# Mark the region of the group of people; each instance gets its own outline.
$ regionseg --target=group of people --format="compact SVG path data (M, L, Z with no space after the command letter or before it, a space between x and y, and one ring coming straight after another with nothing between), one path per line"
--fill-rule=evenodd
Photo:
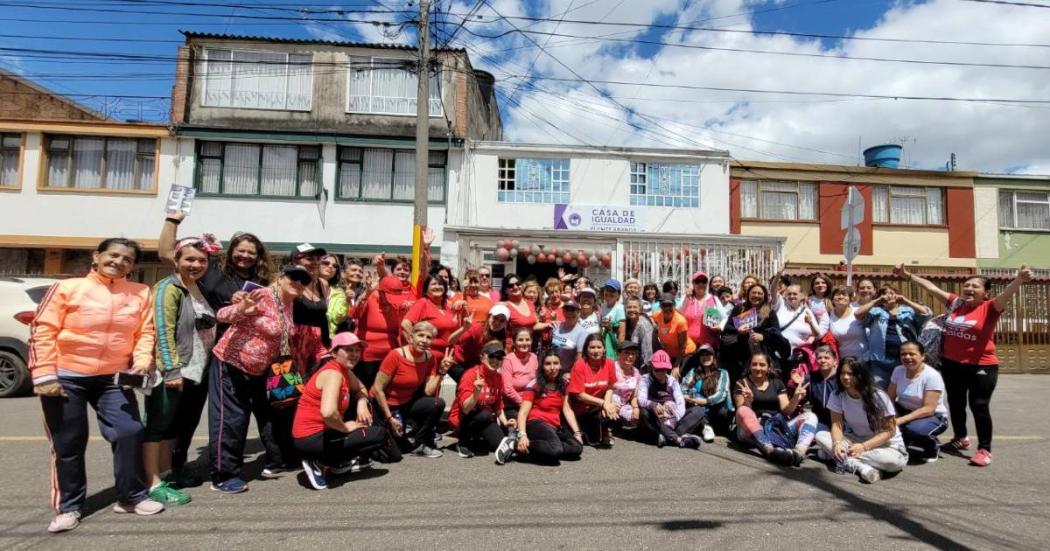
M870 483L903 468L912 452L927 462L936 460L949 415L955 436L945 447L967 450L966 406L974 413L978 436L974 465L990 464L992 425L988 405L996 381L995 324L1009 299L1032 274L1026 268L994 298L985 277L971 277L957 296L898 266L894 276L911 279L947 305L948 316L926 323L932 310L907 299L893 285L861 280L856 293L818 275L806 293L791 279L779 276L767 286L751 275L732 291L723 276L694 272L690 290L681 296L674 282L657 285L609 279L598 288L585 277L564 273L545 282L505 274L497 291L488 268L467 269L457 281L450 267L436 266L415 286L408 259L374 258L374 273L305 243L291 249L288 263L275 273L264 243L251 233L235 233L225 250L212 235L177 237L182 214L167 214L158 244L160 258L173 265L173 273L150 288L127 279L143 251L134 241L115 237L98 244L88 276L60 281L44 297L30 329L31 368L35 393L41 396L52 452L54 517L48 531L68 531L78 526L86 498L87 407L95 409L103 437L113 446L118 512L150 515L192 501L187 489L202 484L186 466L193 435L207 406L209 439L206 457L212 490L232 494L248 490L243 461L251 416L255 418L264 451L263 477L301 468L313 489L326 489L328 477L369 469L373 461L397 462L405 455L441 458L446 425L456 438L455 450L465 459L490 452L499 465L513 460L549 464L580 458L585 446L612 448L617 437L694 450L720 433L786 467L803 463L813 442L821 459ZM446 375L457 385L450 405L440 395ZM936 325L936 351L927 350L931 325ZM136 391L145 396L141 418Z

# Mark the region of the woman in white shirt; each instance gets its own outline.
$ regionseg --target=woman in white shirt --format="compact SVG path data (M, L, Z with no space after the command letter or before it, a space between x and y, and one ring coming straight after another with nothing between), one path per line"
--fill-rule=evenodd
M873 483L881 479L882 472L892 473L901 471L908 462L908 453L897 425L894 406L888 395L876 386L872 374L865 364L853 358L846 358L841 361L837 374L838 391L830 397L827 406L831 413L831 431L821 431L815 437L824 457L831 457L836 463L837 469L856 474L865 482Z
M906 446L921 448L923 452L921 459L928 463L937 460L940 443L937 437L946 430L948 425L947 415L948 411L945 400L945 384L939 372L924 363L925 348L920 342L908 341L901 345L900 350L901 365L895 368L889 382L888 393L895 401L898 416L896 422L902 433Z
M795 283L785 288L784 295L778 302L776 309L777 316L782 336L790 343L792 352L802 345L811 344L826 332L828 327L828 317L819 322L816 317L805 304L800 286Z
M863 320L856 319L855 310L851 303L852 295L852 288L844 286L839 286L834 289L831 294L832 307L828 314L829 324L829 330L835 339L838 346L839 357L855 357L865 362L869 361L867 329Z

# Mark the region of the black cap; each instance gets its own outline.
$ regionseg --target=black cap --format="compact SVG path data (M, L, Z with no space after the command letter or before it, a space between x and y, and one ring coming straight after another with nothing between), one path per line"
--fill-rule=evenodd
M302 266L294 264L290 264L283 267L282 274L292 280L305 285L312 283L312 278L309 272Z
M674 294L670 293L665 293L661 295L659 303L660 302L661 306L667 304L674 305L676 302L676 298Z
M620 343L618 347L618 351L635 350L640 350L640 346L639 343L629 340L627 340Z
M482 350L482 353L487 356L493 356L497 355L506 356L506 352L502 344L496 343L491 343L485 345Z

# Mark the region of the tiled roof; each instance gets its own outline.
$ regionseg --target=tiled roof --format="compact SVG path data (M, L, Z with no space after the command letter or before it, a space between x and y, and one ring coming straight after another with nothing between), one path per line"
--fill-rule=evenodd
M181 34L188 39L205 39L265 42L280 44L310 44L334 46L385 49L412 51L417 49L415 45L382 43L373 43L317 39L313 38L291 38L211 33L198 32L185 30L179 30ZM466 52L461 48L438 48L433 51L458 52Z

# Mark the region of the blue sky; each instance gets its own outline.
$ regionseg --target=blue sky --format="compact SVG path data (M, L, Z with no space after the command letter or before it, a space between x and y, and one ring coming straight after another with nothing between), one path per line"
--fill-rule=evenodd
M1045 47L941 45L716 33L514 20L519 29L668 43L674 46L529 35L550 53L538 52L532 41L514 33L494 41L460 31L455 45L467 48L475 66L495 73L503 102L505 136L510 140L728 149L739 158L854 164L861 146L905 140L907 161L916 168L940 168L953 151L963 168L998 171L1050 172L1050 106L991 101L995 99L1050 99L1050 44ZM5 7L0 14L0 48L58 50L57 54L0 49L0 65L63 93L167 97L170 93L176 48L183 40L177 29L265 36L411 42L411 32L391 40L371 26L354 22L323 23L268 19L294 16L289 7L339 5L348 9L410 9L408 0L289 0L181 0L206 4L233 3L251 7L166 5L162 0L24 0L37 7ZM488 0L479 12L492 21L495 14L552 17L568 12L566 19L853 36L1004 43L1050 43L1049 10L947 0ZM168 108L164 99L126 99L106 104L120 118L164 119ZM849 97L856 94L978 98L967 102L919 101ZM156 59L91 61L74 58L68 51L152 56ZM800 96L740 91L753 89L843 93L846 97ZM498 34L511 29L506 22L481 22L467 27L476 32ZM466 12L476 0L442 0L441 7L454 13ZM1034 65L1035 69L951 66L955 62ZM632 85L599 84L600 93L575 78L618 81ZM933 65L899 63L893 59L933 61ZM346 17L388 19L391 15L358 15ZM723 87L737 92L703 90L696 87ZM83 98L89 105L102 106L100 98ZM22 38L3 35L37 35L45 38ZM523 84L515 75L530 76Z

